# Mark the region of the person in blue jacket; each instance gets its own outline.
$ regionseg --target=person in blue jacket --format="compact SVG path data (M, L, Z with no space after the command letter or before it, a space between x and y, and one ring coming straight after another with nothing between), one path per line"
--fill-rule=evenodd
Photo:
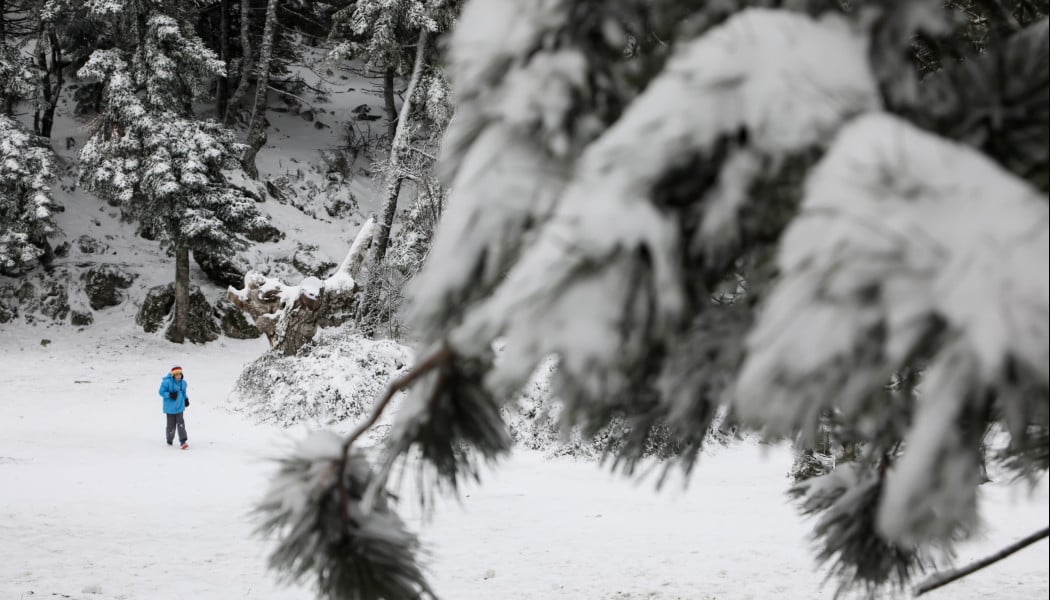
M175 366L163 379L159 391L163 405L163 411L166 415L166 442L169 446L173 444L173 440L177 429L181 449L188 449L188 439L183 415L185 408L189 406L189 400L186 393L187 383L184 378L181 366Z

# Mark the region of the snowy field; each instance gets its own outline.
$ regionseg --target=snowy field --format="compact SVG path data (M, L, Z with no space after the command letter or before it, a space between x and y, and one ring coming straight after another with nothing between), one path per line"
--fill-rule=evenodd
M84 332L21 326L0 331L0 600L67 598L78 600L272 600L313 598L307 585L282 586L264 566L268 543L253 537L249 511L262 492L271 468L265 459L279 454L299 432L256 425L223 407L242 366L265 350L263 340L179 347L141 333L126 325L97 325ZM650 483L615 478L592 464L520 452L457 502L445 502L428 523L403 511L420 530L429 550L429 572L437 590L445 599L831 599L833 585L822 586L807 541L808 527L784 500L790 456L787 450L744 443L713 451L703 459L688 489L675 484L657 494ZM1045 599L1048 595L1048 545L1045 540L964 581L926 596L933 599ZM1048 523L1048 492L1045 480L1031 496L1024 487L985 486L984 498L989 534L961 549L962 563L984 555ZM174 363L185 367L192 405L186 413L191 449L185 452L165 446L157 386Z

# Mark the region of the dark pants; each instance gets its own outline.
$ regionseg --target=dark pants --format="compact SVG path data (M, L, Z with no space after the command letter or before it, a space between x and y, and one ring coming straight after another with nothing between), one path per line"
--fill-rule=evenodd
M184 422L183 413L166 414L166 440L168 444L172 444L177 427L180 444L184 443L188 440Z

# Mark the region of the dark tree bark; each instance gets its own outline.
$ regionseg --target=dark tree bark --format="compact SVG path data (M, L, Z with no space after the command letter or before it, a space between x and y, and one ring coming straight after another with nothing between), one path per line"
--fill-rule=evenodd
M224 71L225 75L218 78L216 94L216 110L217 118L222 119L226 115L228 105L231 52L229 29L230 25L229 14L232 0L220 0L220 56L225 64Z
M370 262L370 268L382 262L388 246L390 232L396 212L398 197L402 181L401 170L402 156L408 145L408 122L413 106L412 98L422 74L429 32L425 29L420 32L413 70L398 117L391 145L386 199Z
M388 124L388 137L392 146L396 133L398 115L395 103L394 84L395 80L393 68L388 66L384 73L384 85L383 90L384 94L385 110L387 114Z
M54 26L46 23L42 23L36 50L37 65L40 70L40 87L43 104L37 110L34 116L34 126L37 134L48 139L51 135L55 113L63 84L63 67L60 44Z
M6 43L7 31L5 15L7 10L6 5L6 0L0 0L0 45ZM0 97L0 110L4 115L13 116L14 102L15 99L11 96Z
M979 560L964 567L933 575L924 582L915 588L914 593L916 597L939 588L971 574L1005 558L1018 551L1032 544L1050 536L1050 527L1035 532L987 557Z
M370 317L379 299L380 275L380 266L384 260L396 211L402 180L401 170L402 156L408 145L408 122L413 106L413 95L422 75L429 36L429 32L424 28L419 35L412 73L398 117L395 132L391 143L384 208L367 266L367 282L364 301L359 305L358 322L363 332L367 335L374 334L374 325Z
M240 25L241 55L238 83L233 94L228 100L226 109L222 117L224 126L229 128L234 115L238 109L241 100L248 88L253 62L249 27L250 21L250 0L241 0L240 7Z
M172 326L169 330L168 335L169 340L176 343L184 343L187 328L189 309L189 273L190 269L189 258L189 250L183 246L175 250L175 264L176 268L175 279L175 296L174 319Z
M278 0L268 0L263 36L260 48L260 58L258 63L255 99L252 111L247 138L247 147L241 161L245 171L252 178L258 178L258 170L255 164L256 155L266 141L265 124L269 84L269 79L275 36L279 25L276 18Z

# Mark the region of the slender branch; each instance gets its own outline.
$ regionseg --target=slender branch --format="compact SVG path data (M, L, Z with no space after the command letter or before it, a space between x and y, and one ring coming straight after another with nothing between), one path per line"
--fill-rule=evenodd
M409 150L417 153L433 161L437 161L438 159L436 156L414 146L408 146Z
M312 110L315 108L309 101L302 97L298 95L268 84L267 87L271 90L276 92L281 95L291 98L298 101Z
M410 386L417 380L434 369L444 365L452 359L452 350L443 342L435 351L408 371L392 381L388 386L384 393L377 401L369 418L358 425L343 444L341 458L335 466L338 470L338 481L341 511L344 519L349 525L352 521L349 510L349 494L346 484L345 475L349 451L355 441L376 423L389 405L395 394Z
M321 28L327 30L329 27L306 14L285 6L280 7L280 11L292 14ZM305 33L306 35L310 35L297 28L293 29L299 33Z
M341 83L333 80L327 79L325 75L318 71L316 67L306 62L289 62L288 66L300 67L310 71L320 81L326 84L337 87L342 86L349 86L345 82ZM317 90L322 92L325 90ZM316 90L318 88L311 88Z
M377 401L373 408L372 414L353 431L343 445L344 457L351 446L358 438L375 424L381 416L396 393L408 387L424 375L448 361L452 358L452 351L444 342L431 354L408 371L390 383L384 393Z
M1001 21L1008 33L1012 33L1018 31L1022 28L1020 24L1007 7L997 0L978 0L978 3L983 6L991 13Z
M284 79L270 79L271 82L278 84L301 86L321 94L327 94L331 93L330 90L327 90L313 86L306 82L303 78L297 76Z
M935 574L915 588L914 593L916 597L960 579L988 566L1050 535L1050 526L1028 536L1002 549L996 553L960 569L955 569L941 573Z

